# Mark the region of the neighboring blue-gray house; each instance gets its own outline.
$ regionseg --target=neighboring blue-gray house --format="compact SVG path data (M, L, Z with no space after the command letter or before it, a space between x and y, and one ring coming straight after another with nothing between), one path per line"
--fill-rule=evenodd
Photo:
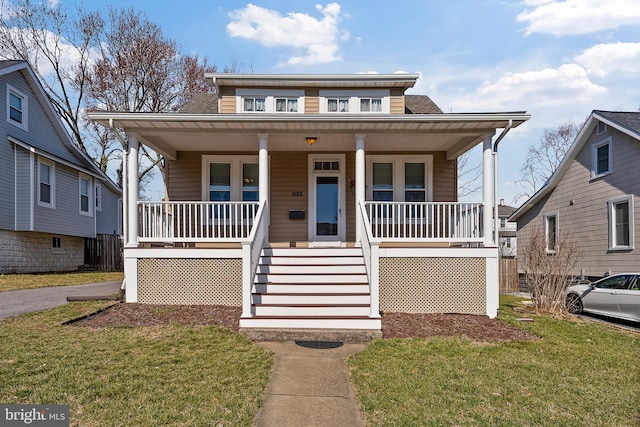
M122 192L73 142L55 111L33 71L26 61L0 61L0 113L0 213L0 274L75 270L85 262L85 240L100 234L120 234Z

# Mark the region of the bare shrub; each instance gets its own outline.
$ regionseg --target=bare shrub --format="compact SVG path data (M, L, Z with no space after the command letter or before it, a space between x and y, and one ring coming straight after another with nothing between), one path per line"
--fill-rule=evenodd
M539 227L533 230L525 244L519 251L519 264L524 272L526 284L532 296L532 302L535 308L555 312L565 312L564 294L566 287L575 277L572 272L580 256L580 248L576 241L572 239L569 233L555 235L555 244L548 242L543 229Z

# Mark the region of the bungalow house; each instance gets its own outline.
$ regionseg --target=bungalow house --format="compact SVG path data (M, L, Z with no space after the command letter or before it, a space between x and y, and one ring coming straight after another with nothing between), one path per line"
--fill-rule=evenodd
M120 234L122 192L73 142L30 66L24 61L0 61L0 154L0 264L0 274L77 270L85 261L85 242L99 234Z
M518 223L517 236L520 248L526 248L531 235L536 232L544 233L547 253L553 255L559 240L565 237L578 241L582 252L573 274L591 279L600 278L607 274L640 270L640 252L634 247L640 236L634 224L640 222L640 210L634 208L634 204L640 192L640 112L614 112L594 110L584 124L557 169L542 188L512 214L510 220Z
M493 207L493 147L507 132L530 118L524 112L445 114L426 96L405 95L405 91L415 85L418 74L369 75L300 75L208 74L217 93L197 96L179 113L94 112L90 118L125 135L128 142L128 171L138 171L137 150L142 142L166 157L168 201L139 201L137 174L128 172L125 191L126 226L125 261L126 301L140 303L241 305L240 327L245 331L272 328L381 330L380 312L455 312L496 316L498 305L498 250L494 239L492 214L483 214L484 207ZM457 203L457 157L478 144L484 144L484 199L477 203ZM504 129L495 141L496 129Z

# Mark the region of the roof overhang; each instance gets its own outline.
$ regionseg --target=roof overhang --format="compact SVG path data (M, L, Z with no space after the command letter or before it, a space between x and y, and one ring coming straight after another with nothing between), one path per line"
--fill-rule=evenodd
M355 134L366 134L366 151L445 151L448 159L454 159L495 133L496 129L519 126L531 117L524 112L405 115L362 115L340 116L328 114L313 115L251 114L201 114L167 113L123 113L93 112L88 117L106 127L120 128L127 133L136 133L142 142L170 159L175 159L178 151L258 151L259 134L269 134L269 151L351 151L355 149ZM309 147L303 139L307 136L317 136L319 142Z
M406 73L384 74L243 74L221 73L206 73L205 78L210 79L217 88L225 86L248 88L283 87L290 88L294 87L315 88L401 88L405 90L414 86L420 75Z

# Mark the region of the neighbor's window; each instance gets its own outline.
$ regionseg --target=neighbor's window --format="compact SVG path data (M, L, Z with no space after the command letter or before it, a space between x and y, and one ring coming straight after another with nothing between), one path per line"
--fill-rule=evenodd
M102 209L102 204L101 200L102 192L102 188L100 184L96 184L95 187L95 207L96 211L101 211Z
M52 236L51 244L51 248L53 252L62 252L63 250L63 242L62 237L58 236Z
M244 112L262 112L266 111L266 103L264 98L245 97L243 100Z
M91 187L91 181L89 177L81 175L79 180L80 198L80 214L87 215L91 215L91 195L90 191Z
M545 247L547 253L555 253L557 248L558 224L557 218L557 214L552 214L544 216L545 226Z
M500 218L500 228L506 228L506 222L507 222L506 218Z
M611 138L606 139L608 140L592 145L592 177L598 177L610 173L612 170L612 149Z
M28 101L27 96L22 93L11 86L7 85L7 121L12 124L21 128L27 131Z
M609 209L609 234L610 250L627 250L635 248L633 240L634 233L633 214L634 210L633 205L633 195L629 195L624 197L608 201Z
M51 208L55 208L55 168L54 163L41 159L38 160L38 205Z

